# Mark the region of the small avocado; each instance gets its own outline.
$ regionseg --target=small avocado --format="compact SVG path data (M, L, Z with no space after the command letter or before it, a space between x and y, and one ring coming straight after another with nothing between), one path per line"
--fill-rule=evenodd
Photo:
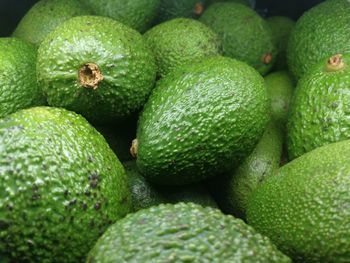
M91 250L87 258L87 263L138 262L211 262L215 263L226 262L242 262L253 263L258 261L262 263L277 263L292 262L289 258L280 252L271 242L242 221L231 216L223 215L219 210L190 203L181 203L177 204L163 204L136 212L118 221L108 229Z
M273 243L296 262L348 262L350 253L350 211L349 207L350 201L350 139L341 142L330 144L316 149L296 159L279 169L275 176L267 178L260 187L256 189L248 200L247 215L248 223L262 234L270 237Z

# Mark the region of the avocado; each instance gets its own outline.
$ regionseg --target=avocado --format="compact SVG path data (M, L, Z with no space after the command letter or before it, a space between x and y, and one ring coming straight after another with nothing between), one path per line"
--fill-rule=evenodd
M200 22L193 19L183 18L177 18L158 25L149 30L144 36L154 54L158 68L158 76L163 77L171 71L178 67L212 56L220 55L221 51L221 42L218 36L208 27Z
M290 101L292 98L295 87L294 81L290 75L287 71L277 71L270 74L265 77L265 81L268 95L271 101L271 108L272 118L276 123L281 125L281 126L284 131L288 118Z
M338 54L333 56L329 59L320 63L302 77L298 83L290 108L290 115L287 126L287 142L289 157L293 159L320 146L334 142L350 139L349 112L350 114L350 96L349 92L350 78L350 54Z
M156 75L156 66L153 54L140 34L136 31L118 22L106 17L88 16L78 16L63 23L44 40L39 49L37 67L39 85L45 93L50 106L62 107L81 114L89 120L95 122L103 123L126 117L141 109L154 86Z
M46 101L41 90L37 85L36 72L36 56L37 58L36 50L33 46L17 38L0 38L0 118L1 118L20 109L36 106L45 105Z
M145 209L129 215L111 226L99 240L90 252L86 262L91 263L134 262L246 262L271 262L291 262L289 258L284 255L266 238L260 235L252 228L240 220L230 216L223 215L219 210L190 203L180 203L178 204L165 204Z
M267 177L272 176L279 167L283 146L283 136L279 126L272 121L267 128L263 136L250 156L246 158L242 164L227 175L217 179L213 190L221 209L226 213L231 214L242 219L246 219L246 214L247 204L249 197L260 185Z
M266 21L262 18L252 9L241 4L226 2L222 3L215 3L207 8L199 20L210 27L219 35L222 40L223 46L223 55L240 60L248 64L253 67L263 75L267 74L274 64L277 54L277 49L273 40L272 32Z
M160 8L157 19L157 22L160 23L176 18L182 17L189 18L197 18L201 15L204 10L205 4L205 0L160 0Z
M338 53L342 53L349 52L350 38L348 37L350 34L350 29L349 25L350 21L350 2L346 0L333 0L329 1L325 1L314 7L305 13L297 22L294 29L291 34L287 50L287 60L289 69L295 78L299 79L316 64L320 62L324 59Z
M279 52L276 60L275 67L276 70L282 70L287 69L287 58L286 52L290 34L293 29L295 25L295 21L287 17L283 16L271 16L266 19L266 20L270 27L272 31L273 38L277 47L278 47Z
M350 252L350 212L348 208L350 201L350 161L350 139L341 142L330 144L316 149L296 159L279 169L276 175L268 178L252 195L248 202L247 215L248 223L261 233L269 237L279 248L296 262L348 262Z
M251 153L264 131L270 118L269 111L269 103L263 78L253 68L242 62L230 58L218 56L206 59L192 65L185 66L170 73L158 82L156 87L145 106L138 122L137 139L133 141L131 151L137 158L137 166L141 173L149 180L159 184L168 185L180 185L194 183L229 170Z
M128 187L125 173L121 164L101 135L81 116L63 109L46 107L35 107L15 112L0 120L0 254L5 253L10 255L11 262L82 262L90 248L109 225L129 213L131 209L131 194Z
M92 0L85 0L84 2L89 6L95 15L104 16L109 17L122 23L140 32L145 32L152 24L158 13L160 5L160 0L98 0L100 1Z
M208 0L209 3L207 4L211 4L219 2L230 2L242 4L247 6L251 6L250 5L248 0Z
M40 0L31 8L21 20L13 33L14 37L20 38L28 42L34 44L37 48L45 37L58 26L65 21L75 16L88 15L92 13L83 3L83 1L79 2L78 0Z

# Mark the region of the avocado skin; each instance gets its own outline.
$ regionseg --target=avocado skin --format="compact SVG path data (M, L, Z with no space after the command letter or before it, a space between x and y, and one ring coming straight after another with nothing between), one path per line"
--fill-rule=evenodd
M198 18L200 14L196 14L196 5L201 5L204 7L205 0L161 0L160 7L160 8L157 19L157 23L161 23L172 19L181 17L190 18Z
M90 121L103 123L126 117L141 109L154 86L156 75L156 64L152 53L140 34L136 31L120 23L109 18L93 16L79 16L67 21L54 31L44 40L39 49L37 67L39 84L46 95L50 106L62 107L80 113ZM83 87L79 80L79 69L87 63L95 63L100 69L104 78L95 89Z
M350 248L349 240L350 236L349 226L350 222L350 210L346 208L350 202L350 196L349 192L350 182L349 174L350 170L349 160L350 156L350 141L347 140L318 148L302 156L279 169L277 175L267 179L253 194L248 203L247 215L249 224L262 234L270 237L273 242L296 262L347 262L349 258Z
M80 2L76 0L40 0L34 5L20 21L12 35L13 36L24 40L38 47L45 37L58 26L65 21L73 17L77 16L88 15L92 13L83 3L83 1Z
M160 0L98 0L100 1L92 0L85 0L84 2L89 6L95 15L104 16L109 17L122 23L140 32L144 32L151 27L151 25L156 17L158 13L160 5Z
M251 153L264 131L270 118L269 105L264 80L253 68L242 62L227 57L213 57L174 71L159 81L155 89L145 106L139 120L137 134L138 145L137 156L137 166L141 173L149 180L159 184L178 185L194 183L229 170Z
M0 253L9 253L13 262L81 262L93 244L109 225L127 214L131 209L131 198L124 169L102 136L81 116L63 109L44 107L37 107L19 111L0 120L0 223Z
M327 64L326 60L319 63L299 80L297 87L290 106L290 114L287 125L287 145L289 158L294 159L318 147L335 142L350 139L350 133L349 119L350 113L350 97L349 93L350 77L350 54L345 54L342 58L345 68L342 70L331 72L326 70Z
M37 85L36 72L36 58L37 56L35 48L31 45L17 38L0 38L0 73L0 118L17 111L17 110L33 106L45 105L46 101L41 90Z
M219 2L230 2L242 4L248 6L250 6L249 2L247 1L249 0L208 0L209 4L211 4Z
M294 29L291 34L287 50L287 59L289 70L296 79L299 79L306 73L316 64L323 60L323 59L339 53L349 52L350 38L348 37L350 34L350 29L349 25L350 21L350 3L346 0L333 0L329 1L325 1L314 7L305 13L297 22Z
M90 263L135 262L249 262L256 262L257 258L261 262L291 262L290 259L277 250L273 244L266 238L257 233L249 226L240 220L232 217L223 215L219 210L207 207L207 208L190 203L180 203L175 205L168 204L141 210L122 219L109 228L90 252L86 262Z
M158 68L158 76L163 77L171 71L177 68L193 62L194 61L199 61L204 58L220 55L221 53L221 42L217 34L212 31L209 27L193 19L183 18L176 18L158 25L146 32L144 36L154 54Z
M215 3L208 7L200 18L199 20L211 28L220 36L223 44L223 55L243 61L253 67L263 75L267 74L275 62L278 51L272 37L272 32L266 21L262 18L253 10L245 5L235 3L226 2L222 3ZM263 59L266 54L271 54L271 61L267 64L263 63Z

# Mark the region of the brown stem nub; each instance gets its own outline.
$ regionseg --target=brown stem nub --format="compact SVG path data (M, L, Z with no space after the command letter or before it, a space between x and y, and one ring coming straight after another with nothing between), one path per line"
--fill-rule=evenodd
M196 3L194 10L194 14L198 16L202 14L204 10L204 7L202 3L198 2L199 3Z
M273 58L271 53L267 53L263 55L262 60L263 63L266 64L266 65L271 63L272 59Z
M88 88L97 89L99 84L104 78L99 68L96 64L92 63L88 63L84 65L79 69L79 77L80 83L83 87Z
M341 54L337 54L333 56L328 60L326 67L326 70L330 72L338 71L344 69L345 67L345 65L343 61L342 56Z
M132 142L132 144L130 149L130 153L134 159L135 158L137 157L138 147L138 140L136 139L135 138Z

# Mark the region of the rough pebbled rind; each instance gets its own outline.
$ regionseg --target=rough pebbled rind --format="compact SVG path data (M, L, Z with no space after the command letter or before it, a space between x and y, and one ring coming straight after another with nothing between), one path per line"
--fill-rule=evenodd
M200 0L175 0L177 1L171 0L161 0L160 7L160 9L158 13L157 22L160 23L176 18L182 17L189 18L198 18L200 14L196 14L196 5L202 5L202 7L204 7L204 3L202 3L206 1Z

